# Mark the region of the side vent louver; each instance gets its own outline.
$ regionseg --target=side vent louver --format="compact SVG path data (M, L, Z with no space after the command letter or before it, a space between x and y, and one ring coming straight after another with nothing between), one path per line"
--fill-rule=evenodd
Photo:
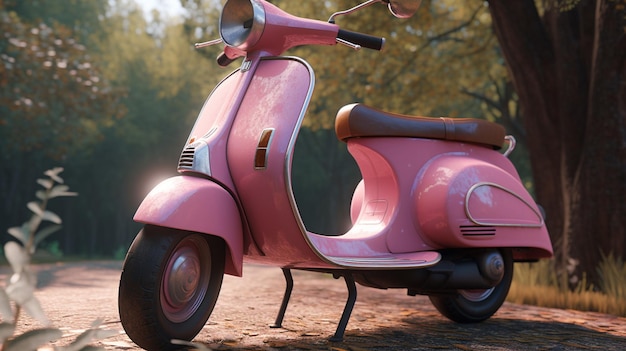
M485 226L463 225L460 227L460 231L463 236L470 237L478 237L491 236L495 236L496 232L496 227Z
M194 157L195 151L195 146L193 145L189 145L183 150L179 160L178 167L178 168L191 169L193 168Z
M211 172L209 156L209 148L206 142L202 140L200 140L186 146L183 150L179 159L178 166L178 171L181 173L192 172L211 176Z

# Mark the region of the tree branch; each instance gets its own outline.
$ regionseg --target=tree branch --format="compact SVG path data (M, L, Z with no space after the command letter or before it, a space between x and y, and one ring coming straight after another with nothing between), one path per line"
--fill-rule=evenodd
M485 7L481 4L472 14L468 19L460 24L445 31L429 38L416 50L414 55L409 59L405 60L404 64L396 71L396 73L387 79L384 84L386 86L390 84L395 80L413 65L419 56L418 53L427 48L431 46L432 43L446 39L450 35L461 30L466 27L470 25L475 19L481 10Z

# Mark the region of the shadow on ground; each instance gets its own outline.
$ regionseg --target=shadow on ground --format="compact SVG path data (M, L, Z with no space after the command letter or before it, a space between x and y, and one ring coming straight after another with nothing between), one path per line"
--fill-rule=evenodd
M375 334L374 337L379 340L393 340L397 347L393 349L400 350L404 345L409 349L429 349L445 347L453 349L508 349L515 350L530 349L534 350L585 349L610 349L609 345L626 345L626 338L615 336L576 325L557 322L543 322L494 318L479 324L463 325L445 321L430 321L423 318L408 318L404 320L415 328L404 328L391 333L381 330L381 334ZM380 350L387 350L381 344Z
M300 332L287 328L278 336L270 336L249 332L241 338L201 340L203 344L214 350L340 350L361 351L365 350L376 351L417 350L594 350L622 350L626 344L626 337L621 337L566 323L556 322L544 322L502 319L496 318L477 324L457 324L448 321L417 316L403 318L402 325L374 326L353 321L342 343L328 342L328 335L320 335L316 332ZM294 334L289 336L283 334Z

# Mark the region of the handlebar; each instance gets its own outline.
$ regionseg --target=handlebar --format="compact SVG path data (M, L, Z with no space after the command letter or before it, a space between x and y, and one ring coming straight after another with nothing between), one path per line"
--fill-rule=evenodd
M385 42L385 38L365 34L341 29L339 29L337 33L337 41L341 40L345 44L357 49L362 47L381 51ZM217 58L217 62L219 66L226 67L236 60L236 58L231 59L224 51ZM228 46L224 49L227 50Z
M344 40L350 43L356 44L362 47L380 51L383 47L385 42L385 38L378 37L361 33L339 29L337 36L338 39Z

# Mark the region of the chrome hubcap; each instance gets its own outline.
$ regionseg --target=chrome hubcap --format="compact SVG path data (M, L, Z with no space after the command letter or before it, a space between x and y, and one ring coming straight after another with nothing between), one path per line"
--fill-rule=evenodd
M167 319L173 322L179 323L187 320L197 311L207 292L210 275L210 252L206 241L200 237L190 237L185 239L179 243L173 251L166 266L164 277L161 286L161 302L164 314Z
M468 300L472 302L478 302L482 301L486 299L491 295L495 288L494 286L494 288L486 289L472 289L460 290L458 291L461 296Z

